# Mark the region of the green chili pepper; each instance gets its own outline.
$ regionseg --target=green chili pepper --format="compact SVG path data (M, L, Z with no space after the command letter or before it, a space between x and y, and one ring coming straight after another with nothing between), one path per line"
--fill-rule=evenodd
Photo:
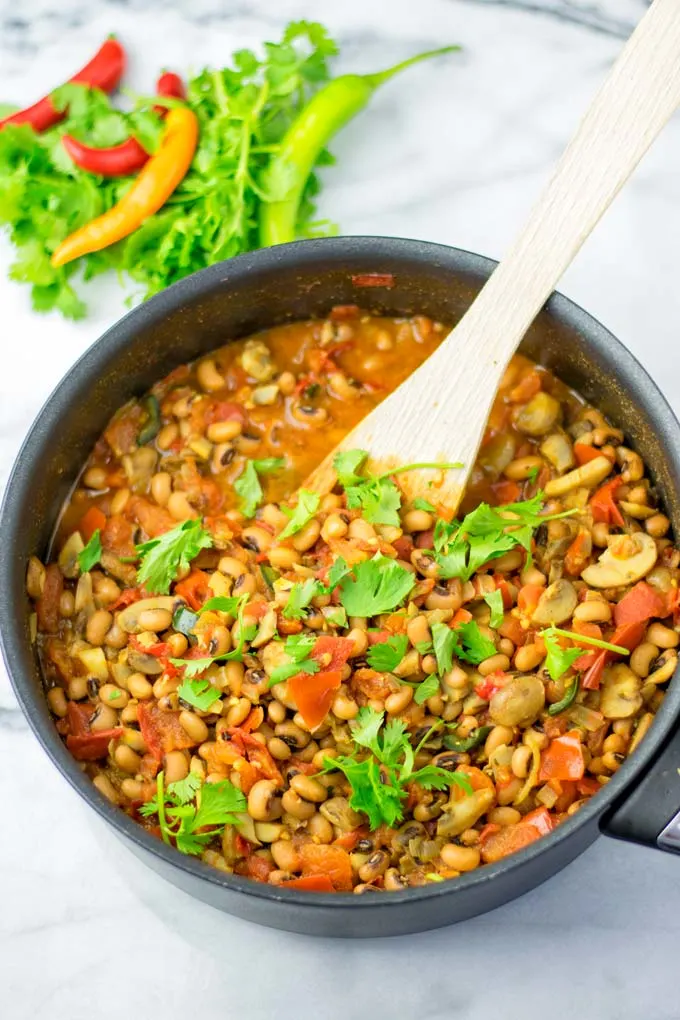
M160 430L161 424L160 407L157 399L154 395L150 394L141 401L141 403L147 415L147 421L140 431L137 440L138 447L154 439Z
M395 75L419 61L459 50L460 46L449 46L414 56L385 71L370 75L343 75L331 81L313 96L291 125L284 137L277 153L269 165L261 183L262 192L271 200L263 202L260 217L260 246L264 247L295 240L300 204L306 183L321 153L333 135L343 127L366 106L375 90Z
M579 680L576 676L560 701L549 706L548 711L549 715L554 716L560 713L570 707L574 701L579 688Z
M273 583L281 576L279 571L269 565L263 564L260 567L260 571L264 581L270 591L273 591Z
M453 734L448 734L444 736L443 741L444 746L449 750L460 752L466 752L479 746L493 728L492 726L480 726L475 730L466 738L459 739Z

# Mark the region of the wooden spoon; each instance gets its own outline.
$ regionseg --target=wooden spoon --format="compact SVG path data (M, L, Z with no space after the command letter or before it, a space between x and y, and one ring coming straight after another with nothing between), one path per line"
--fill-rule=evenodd
M345 438L307 480L304 487L324 494L336 484L332 458L341 449L361 448L370 451L369 469L377 474L407 463L461 461L464 466L454 471L419 470L403 474L400 480L408 498L433 498L430 482L436 484L436 500L456 510L475 460L492 403L507 364L532 322L596 224L680 102L680 0L655 0L624 48L557 165L552 178L517 239L461 320L435 352Z

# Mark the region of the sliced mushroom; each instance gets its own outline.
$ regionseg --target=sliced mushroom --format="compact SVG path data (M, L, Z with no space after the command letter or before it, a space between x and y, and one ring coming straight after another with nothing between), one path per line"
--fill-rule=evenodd
M343 831L351 831L359 826L363 820L361 815L352 808L346 798L342 797L332 797L320 805L319 810L322 815L329 821Z
M80 568L78 560L78 555L84 548L84 543L79 531L75 531L69 537L64 544L58 556L58 563L64 577L71 579L76 578L80 572Z
M164 609L174 613L175 609L184 602L174 596L157 596L137 601L121 611L118 617L118 624L123 631L130 634L141 633L143 629L139 623L139 618L142 613L148 610Z
M149 654L140 652L136 649L128 648L128 664L134 671L138 671L148 675L156 675L163 672L163 666L159 659Z
M549 480L545 486L545 495L549 497L558 496L578 487L593 487L605 479L612 472L612 464L606 456L600 456L560 477Z
M253 339L246 342L241 360L244 371L259 382L269 382L277 372L269 349L263 341L258 339Z
M539 436L544 435L551 430L558 420L561 412L560 402L547 393L540 391L527 403L519 407L513 416L514 426L522 433L533 436Z
M270 609L264 616L261 621L255 638L250 643L251 647L260 647L270 642L276 631L277 627L277 615L275 609Z
M543 708L545 701L545 689L542 681L535 675L530 674L515 676L499 690L494 693L489 703L489 712L494 722L504 726L527 726L534 722Z
M78 614L83 613L88 617L95 611L95 606L93 594L93 586L91 574L88 572L80 576L76 587L74 611Z
M570 619L578 602L577 594L573 586L568 580L561 579L549 585L540 597L532 618L532 622L541 625L556 625Z
M481 816L493 806L495 799L494 791L487 789L481 789L475 791L470 795L457 799L451 799L439 819L437 825L437 835L450 838L459 835L467 829L475 825Z
M617 536L599 558L597 562L586 567L581 574L582 579L589 585L596 588L613 588L629 585L646 576L656 563L658 554L655 540L649 535L643 532L638 532L632 535Z
M600 701L600 710L607 719L622 719L634 716L642 706L641 681L629 666L618 662L605 670Z
M562 473L573 467L575 462L572 445L567 437L561 433L554 433L546 437L540 447L540 452L549 463L558 471Z

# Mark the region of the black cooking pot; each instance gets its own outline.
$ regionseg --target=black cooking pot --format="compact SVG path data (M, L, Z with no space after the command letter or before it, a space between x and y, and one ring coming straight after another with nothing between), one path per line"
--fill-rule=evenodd
M680 703L680 683L677 674L648 735L603 790L556 830L515 855L448 882L383 894L320 894L277 888L220 872L163 844L102 798L61 742L46 706L38 665L29 637L29 604L24 590L28 556L45 556L57 514L85 459L114 411L133 395L139 395L176 366L232 339L287 321L325 315L333 304L355 303L387 315L423 314L455 324L495 266L491 260L457 249L408 240L348 237L299 242L242 256L207 269L179 283L130 313L111 329L79 360L50 398L28 434L10 479L0 517L4 553L0 562L0 631L5 659L19 703L46 752L65 777L139 857L175 885L217 907L255 922L303 933L361 937L404 934L437 927L488 911L544 881L583 851L600 832L671 850L676 840L674 817L680 806L680 739L676 734ZM660 392L631 354L593 318L562 296L555 295L527 335L521 349L583 394L621 428L646 461L678 535L680 531L680 426ZM393 274L393 285L364 289L356 276L369 273ZM455 459L456 445L452 435L449 453Z

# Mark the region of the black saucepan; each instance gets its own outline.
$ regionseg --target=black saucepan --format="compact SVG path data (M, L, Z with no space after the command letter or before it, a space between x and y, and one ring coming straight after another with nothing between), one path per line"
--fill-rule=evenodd
M422 313L451 324L457 321L495 265L492 261L461 250L409 240L347 237L300 242L246 255L212 267L182 281L125 316L78 361L41 410L16 461L0 515L3 555L0 561L0 630L5 660L19 702L46 754L72 785L140 858L178 887L219 908L255 922L303 933L361 937L403 934L437 927L488 911L539 884L582 852L600 832L673 850L675 813L680 809L680 737L676 736L680 704L680 681L677 675L647 737L598 796L548 836L510 857L449 882L385 894L319 894L280 889L221 873L164 845L103 799L62 744L46 707L37 661L29 638L29 604L23 587L29 555L45 555L57 513L89 452L115 409L178 365L230 340L285 321L324 315L333 304L354 303L390 315ZM562 296L554 296L527 336L521 350L554 371L609 416L646 460L671 518L676 536L680 533L680 426L658 389L628 351L594 319ZM367 273L393 274L392 286L364 289L352 278ZM456 444L452 434L449 453L455 460Z

